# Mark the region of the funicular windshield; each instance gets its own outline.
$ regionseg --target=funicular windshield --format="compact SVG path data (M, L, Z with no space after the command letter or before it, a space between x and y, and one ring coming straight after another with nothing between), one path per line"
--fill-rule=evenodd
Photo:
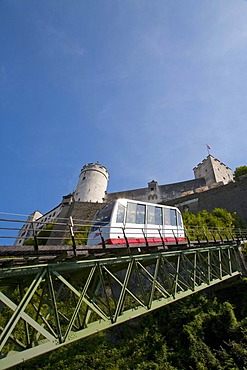
M90 232L94 232L95 231L101 227L105 226L110 223L110 221L112 213L113 208L115 203L114 202L107 205L102 209L97 212L93 220Z

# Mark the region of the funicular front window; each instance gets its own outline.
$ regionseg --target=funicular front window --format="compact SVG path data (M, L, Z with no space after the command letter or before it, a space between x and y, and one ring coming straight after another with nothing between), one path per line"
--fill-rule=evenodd
M125 208L126 207L121 204L118 204L117 214L116 221L118 223L124 223Z
M114 203L111 203L107 205L102 209L97 212L93 220L92 226L91 228L91 232L96 230L100 227L109 224L111 218L112 212L114 205Z

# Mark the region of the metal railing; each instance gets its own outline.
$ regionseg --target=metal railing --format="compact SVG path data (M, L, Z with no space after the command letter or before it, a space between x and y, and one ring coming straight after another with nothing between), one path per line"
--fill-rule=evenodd
M13 246L17 247L32 246L35 251L38 251L40 246L49 245L51 246L60 245L71 247L74 251L79 246L87 245L88 240L92 244L88 237L89 230L92 225L92 221L72 218L60 218L48 222L38 221L30 221L15 217L0 218L0 246ZM151 243L150 240L154 237L159 240L163 247L168 243L167 239L174 239L175 244L179 244L179 233L185 234L186 239L186 243L190 246L197 244L221 243L235 241L243 241L247 240L247 229L227 228L190 227L182 230L160 226L152 225L145 229L135 227L118 227L112 228L111 232L116 239L124 239L127 246L135 239L142 239L147 246ZM109 226L100 226L99 233L101 237L101 242L97 241L104 247L107 247L107 241L104 236L109 229Z

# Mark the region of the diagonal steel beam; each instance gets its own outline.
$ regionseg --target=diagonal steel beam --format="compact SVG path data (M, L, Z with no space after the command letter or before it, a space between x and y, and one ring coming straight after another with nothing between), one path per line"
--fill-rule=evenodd
M42 335L47 339L50 341L54 341L56 338L47 331L26 313L22 311L18 316L24 320ZM2 293L0 291L0 298L11 310L16 311L18 307L17 305Z
M131 274L132 268L133 268L134 260L132 260L128 265L126 273L123 284L122 283L122 288L118 302L113 319L113 323L116 322L119 315L122 309L124 301L124 298L126 294L126 291Z
M124 288L124 285L110 270L105 267L104 268L108 273L122 288L121 293L122 291L122 295L124 290L131 296L133 297L136 302L143 306L145 306L141 300L132 292L131 291L126 285ZM128 269L130 268L128 264ZM132 264L131 267L132 269ZM133 264L133 261L132 262Z
M96 269L96 264L95 267L91 269L84 287L82 293L81 291L80 297L78 301L77 305L74 311L73 315L69 324L66 332L64 336L64 340L65 342L68 336L71 331L73 325L75 321L79 311L84 299L86 293L90 283L92 279Z
M40 284L43 278L46 273L45 269L42 269L35 277L30 286L28 290L19 304L15 309L13 314L11 318L3 331L0 336L0 351L1 351L9 336L12 332L18 321L31 299L37 288ZM3 300L7 301L5 296L1 293L0 298L3 302Z

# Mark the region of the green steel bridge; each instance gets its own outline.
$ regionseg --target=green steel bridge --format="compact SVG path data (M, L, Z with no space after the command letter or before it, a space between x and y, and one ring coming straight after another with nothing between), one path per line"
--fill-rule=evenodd
M1 246L0 252L0 369L6 369L24 362L95 333L122 323L208 288L240 278L245 271L244 262L241 257L240 246L243 239L238 235L217 238L200 240L183 244L177 242L157 245L135 245L109 246L105 245L89 247L77 245L73 229L71 233L72 241L71 246L62 243L58 245L34 245L19 247Z

